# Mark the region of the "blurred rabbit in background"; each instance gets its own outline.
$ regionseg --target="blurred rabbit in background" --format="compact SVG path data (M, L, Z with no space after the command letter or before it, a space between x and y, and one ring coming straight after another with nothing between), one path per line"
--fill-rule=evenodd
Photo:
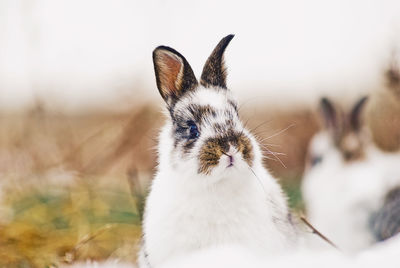
M371 133L363 117L364 111L369 105L368 114L375 119L382 117L372 113L378 106L385 107L384 98L373 98L363 97L356 101L350 109L341 106L327 98L321 98L320 103L320 110L325 126L310 140L306 169L302 184L302 192L309 220L313 225L345 251L356 251L396 235L400 230L400 155L399 151L386 152L376 146L373 140L375 133ZM386 91L380 95L391 94L391 102L397 98L397 103L392 107L400 107L400 78L398 69L394 69L393 65L386 73ZM392 118L399 121L400 115L392 109L391 117L387 116L382 118ZM386 133L397 138L400 133ZM377 133L384 133L383 127L378 128ZM396 139L392 137L393 144Z

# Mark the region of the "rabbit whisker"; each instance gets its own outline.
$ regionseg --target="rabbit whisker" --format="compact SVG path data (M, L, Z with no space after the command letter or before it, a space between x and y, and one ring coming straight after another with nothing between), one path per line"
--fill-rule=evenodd
M281 130L270 136L263 139L262 141L264 141L270 139L283 133L288 130L292 127L296 125L297 124L292 123L294 124L292 124L285 128Z
M272 152L271 150L271 152L265 149L265 151L263 150L264 153L271 155L276 155L285 156L288 154L279 152Z
M271 150L266 146L262 144L260 144L260 147L265 150L263 150L265 153L275 155L273 154L278 155L282 155L286 156L286 153L280 152L275 152Z
M285 168L287 168L285 164L283 162L277 155L278 153L273 152L269 149L267 147L263 148L267 150L269 154L271 154L275 157L277 161L279 161L281 165Z
M266 121L265 121L256 126L255 128L251 129L250 128L250 132L254 132L260 127L271 122L273 120L268 120Z
M272 160L273 161L277 161L277 160L268 156L264 155L261 157L264 159Z
M262 138L258 136L253 134L253 135L256 139L260 145L265 146L270 146L281 147L281 145L280 144L264 143L263 144L263 140Z
M273 146L278 147L282 147L282 145L278 144L264 143L261 145L268 146Z
M261 181L258 177L254 171L250 166L250 165L247 164L248 167L256 179L259 183L266 197L267 195L266 191L264 187L264 186Z

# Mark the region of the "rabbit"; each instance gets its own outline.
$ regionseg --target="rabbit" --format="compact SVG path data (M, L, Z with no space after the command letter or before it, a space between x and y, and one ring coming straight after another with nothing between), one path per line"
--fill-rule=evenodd
M346 251L352 252L364 249L375 243L386 239L397 234L400 229L400 212L396 205L400 206L400 191L396 191L400 186L400 155L386 153L377 148L373 142L369 130L362 117L368 98L366 96L359 99L349 111L339 107L327 98L321 98L320 107L325 127L312 138L309 145L306 168L301 187L308 218L314 226L336 243L338 247Z
M158 166L145 205L142 246L139 255L139 267L158 267L171 258L184 255L193 251L225 244L239 244L262 254L275 254L293 249L297 242L297 230L289 212L286 198L279 184L263 166L261 149L255 138L246 128L239 118L237 102L226 84L227 71L224 62L224 52L234 35L228 35L219 42L205 63L199 83L187 61L179 52L169 47L159 46L153 52L153 60L158 91L167 105L167 120L159 135L158 154Z

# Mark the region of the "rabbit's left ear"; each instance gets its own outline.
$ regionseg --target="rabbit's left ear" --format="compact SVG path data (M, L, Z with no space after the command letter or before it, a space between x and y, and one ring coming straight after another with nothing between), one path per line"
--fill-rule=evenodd
M350 123L353 129L357 131L361 128L361 115L366 102L368 100L368 96L364 96L355 104L351 112L350 117Z
M221 40L215 48L207 60L203 69L200 82L204 87L209 87L213 86L218 87L225 89L227 88L226 83L226 68L224 62L224 52L229 43L233 39L234 35L228 35Z
M338 126L338 119L337 112L333 104L328 98L324 97L320 99L320 105L322 114L325 124L325 126L326 128L335 130Z
M198 84L192 69L186 59L177 51L169 47L163 46L158 46L153 52L153 60L156 78L157 86L161 95L167 104L171 105L175 102L186 92L195 88Z

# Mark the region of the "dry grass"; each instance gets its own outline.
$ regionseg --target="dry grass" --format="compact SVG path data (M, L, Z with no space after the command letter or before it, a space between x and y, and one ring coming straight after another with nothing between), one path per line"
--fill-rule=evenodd
M159 123L159 114L149 107L145 106L126 114L112 115L101 114L80 116L68 116L49 114L38 108L23 115L9 115L1 118L0 145L0 169L3 201L1 205L0 246L0 267L44 267L52 265L56 266L64 262L70 263L84 259L103 259L111 256L134 262L136 249L140 236L140 226L141 208L143 204L143 185L150 179L155 160L155 156L151 149L155 144L152 138Z

